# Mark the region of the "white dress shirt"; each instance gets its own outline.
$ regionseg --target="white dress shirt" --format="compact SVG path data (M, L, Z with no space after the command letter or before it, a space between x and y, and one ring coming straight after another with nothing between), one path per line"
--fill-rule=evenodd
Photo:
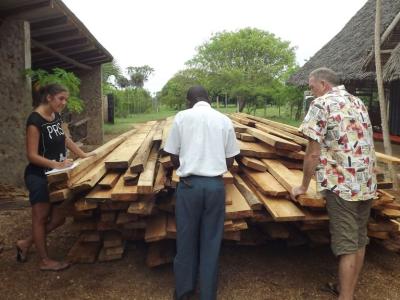
M164 149L167 152L179 156L180 166L177 171L177 176L184 177L194 175L211 177L221 175L227 171L226 158L233 157L240 153L232 123L228 117L217 111L211 108L210 104L204 101L199 101L190 109L179 112L176 116Z

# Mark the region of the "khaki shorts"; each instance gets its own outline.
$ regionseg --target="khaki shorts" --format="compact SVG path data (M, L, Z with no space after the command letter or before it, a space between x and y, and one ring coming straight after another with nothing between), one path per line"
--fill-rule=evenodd
M369 239L367 235L367 225L370 214L372 200L358 201L348 201L344 200L334 193L326 190L323 194L326 200L326 206L330 220L331 247L334 254L336 256L347 254L351 254L364 247L369 243Z

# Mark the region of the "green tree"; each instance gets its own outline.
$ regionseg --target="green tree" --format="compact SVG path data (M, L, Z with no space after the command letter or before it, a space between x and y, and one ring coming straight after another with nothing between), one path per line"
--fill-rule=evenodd
M81 113L84 109L84 105L83 100L79 98L80 88L80 80L73 72L69 72L63 69L59 68L55 68L50 72L40 69L35 70L31 69L26 70L25 74L31 78L33 89L33 93L34 95L39 92L40 87L53 83L57 83L62 85L68 88L69 92L69 99L67 103L67 108L70 112L74 112Z
M129 66L127 69L128 74L130 77L130 81L132 86L135 87L143 88L144 84L148 79L151 74L154 73L154 69L148 65L144 65L144 66L135 67Z
M160 101L165 104L176 109L181 109L184 105L186 101L186 94L188 89L192 86L197 84L201 84L207 86L204 75L200 70L190 69L185 69L175 74L164 86L158 96Z
M191 68L200 70L208 75L208 81L212 92L221 93L228 93L238 99L240 112L247 102L253 102L261 95L255 95L255 90L272 83L285 77L286 73L295 66L295 53L289 42L282 40L269 32L253 28L246 28L233 32L219 32L212 36L210 40L197 48L197 54L186 64Z

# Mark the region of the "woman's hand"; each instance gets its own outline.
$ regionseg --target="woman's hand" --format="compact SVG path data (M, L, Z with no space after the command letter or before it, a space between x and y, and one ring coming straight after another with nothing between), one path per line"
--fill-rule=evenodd
M88 152L83 154L83 157L80 158L85 158L89 157L94 156L97 154L95 153L92 151L93 152Z
M70 159L65 159L64 161L60 162L54 161L54 164L53 169L63 169L69 167L73 164L73 161Z

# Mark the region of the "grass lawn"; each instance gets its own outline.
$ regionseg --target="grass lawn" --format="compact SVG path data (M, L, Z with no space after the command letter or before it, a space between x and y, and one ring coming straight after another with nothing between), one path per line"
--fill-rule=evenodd
M164 119L171 116L175 115L178 111L165 108L162 108L159 112L155 112L131 115L126 118L115 118L115 124L104 123L104 134L120 134L132 128L135 123L141 123L149 121L156 120ZM281 107L281 113L279 117L279 110L277 106L269 106L266 110L264 115L264 109L257 109L256 116L291 125L296 127L300 125L301 120L296 120L290 117L289 113L285 107ZM228 114L236 112L236 106L232 105L225 107L221 106L218 110L224 114ZM247 113L246 109L245 107L244 112ZM212 106L215 108L215 105Z

